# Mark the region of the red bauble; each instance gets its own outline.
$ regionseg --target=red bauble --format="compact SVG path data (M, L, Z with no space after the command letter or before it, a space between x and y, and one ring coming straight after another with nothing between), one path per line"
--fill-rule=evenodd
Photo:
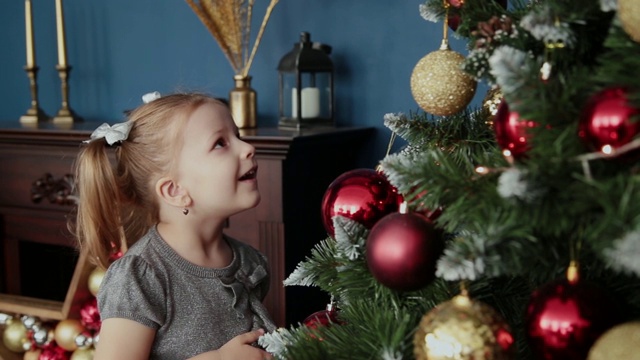
M551 360L585 360L589 350L597 338L611 327L618 323L620 318L617 307L612 298L608 297L605 291L588 282L578 281L573 283L565 279L547 284L533 293L527 308L526 319L526 334L536 358Z
M101 326L101 320L97 304L97 300L94 296L84 303L80 311L80 319L81 323L86 329L94 331L99 331Z
M58 345L54 341L44 346L38 360L69 360L70 358L71 352L67 351Z
M432 222L422 215L415 213L393 213L386 216L376 223L370 232L366 244L366 257L369 269L373 276L383 285L394 290L405 291L417 290L429 284L435 277L436 264L443 248L441 231L435 228Z
M503 99L500 103L494 119L494 128L498 145L505 151L509 151L510 155L517 159L524 158L529 148L530 129L538 125L534 122L521 119L518 113L514 111L510 111L507 102Z
M331 183L325 193L322 202L322 218L325 229L331 236L335 236L332 217L339 215L348 218L370 228L380 219L387 214L397 211L402 200L402 196L398 194L397 189L391 185L383 173L370 169L355 169L342 174Z
M460 15L456 15L449 15L447 19L447 23L450 28L454 31L456 31L459 26L461 22L461 18Z
M332 324L339 324L341 323L338 318L338 313L336 307L332 304L328 304L325 310L318 311L310 315L303 321L303 325L309 328L315 329L319 327L324 327L329 326Z
M325 310L318 311L310 315L303 321L303 325L311 329L315 329L323 327L328 327L334 324L344 324L338 317L338 312L333 302L327 305ZM316 338L315 334L310 334L311 338ZM323 341L323 338L318 338L318 340Z
M581 116L579 135L589 147L595 150L602 150L604 146L609 146L614 150L630 142L637 135L640 130L640 122L631 121L632 116L638 114L640 110L631 107L627 100L628 98L626 89L618 87L613 87L601 91L593 95L587 102Z

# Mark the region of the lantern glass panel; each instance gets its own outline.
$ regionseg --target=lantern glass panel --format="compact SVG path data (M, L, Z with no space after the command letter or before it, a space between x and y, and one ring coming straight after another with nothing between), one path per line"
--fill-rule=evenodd
M297 83L297 73L283 73L283 115L287 118L298 119L298 104L302 104L300 111L300 119L304 121L304 119L331 118L331 110L330 106L331 94L330 73L305 72L300 74L300 84ZM300 92L298 95L298 84L300 87Z

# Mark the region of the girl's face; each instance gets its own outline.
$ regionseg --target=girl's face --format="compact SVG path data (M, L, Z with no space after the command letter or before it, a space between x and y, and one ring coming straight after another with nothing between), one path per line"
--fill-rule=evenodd
M257 182L257 163L254 158L255 148L239 138L238 130L226 106L218 103L205 103L192 112L185 125L183 136L183 146L178 156L177 171L178 184L189 192L192 202L189 208L193 216L225 218L239 212L256 206L260 200Z

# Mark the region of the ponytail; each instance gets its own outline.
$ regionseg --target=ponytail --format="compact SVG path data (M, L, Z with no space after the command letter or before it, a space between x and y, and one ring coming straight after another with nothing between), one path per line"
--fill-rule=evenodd
M107 146L103 140L89 142L80 152L76 164L76 186L79 199L75 227L75 232L80 248L87 251L90 260L94 263L105 268L109 266L109 259L113 253L126 246L121 218L122 198L114 170L107 153Z

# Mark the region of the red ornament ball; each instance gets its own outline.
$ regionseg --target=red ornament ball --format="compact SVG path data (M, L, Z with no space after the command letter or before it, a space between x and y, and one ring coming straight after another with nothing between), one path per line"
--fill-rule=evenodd
M72 353L57 345L55 341L54 341L44 346L38 360L69 360Z
M532 295L526 311L525 326L527 338L536 358L551 360L584 360L596 339L607 330L618 323L620 318L617 307L612 298L603 290L590 283L582 281L570 282L566 278L548 284L535 291Z
M338 312L336 307L333 303L327 304L326 310L317 311L310 315L303 321L303 325L311 329L315 329L324 327L328 327L334 324L344 324L338 317ZM310 334L311 338L316 338L315 334ZM318 340L322 341L323 337Z
M341 323L338 318L338 314L337 310L335 306L330 303L325 310L317 311L310 315L303 321L303 325L309 328L315 329L321 327L326 327L332 324L339 324Z
M580 119L580 123L579 136L591 149L603 151L615 150L628 143L637 135L640 130L640 122L632 121L631 118L639 113L640 110L632 107L628 102L627 90L620 87L611 87L603 90L593 95L587 102Z
M391 185L383 173L370 169L355 169L342 174L331 183L323 196L322 205L322 219L324 227L331 236L336 236L332 218L338 215L348 218L370 228L380 219L387 214L397 211L402 200L402 196L398 193L396 188Z
M95 331L99 331L101 326L101 320L97 304L97 300L94 296L84 303L80 311L80 321L84 328L90 330Z
M454 31L456 31L459 26L461 22L461 18L460 15L456 14L452 15L449 15L447 19L447 25Z
M389 288L400 291L410 291L417 290L429 284L435 278L436 264L443 249L442 233L425 217L416 213L393 213L386 216L376 223L369 233L366 244L366 258L369 270L377 281Z
M530 138L529 130L538 125L534 122L521 119L519 114L514 111L510 111L507 102L503 99L500 103L494 119L494 128L497 142L501 149L516 159L520 159L526 156L526 153L529 149L530 145L528 142Z

